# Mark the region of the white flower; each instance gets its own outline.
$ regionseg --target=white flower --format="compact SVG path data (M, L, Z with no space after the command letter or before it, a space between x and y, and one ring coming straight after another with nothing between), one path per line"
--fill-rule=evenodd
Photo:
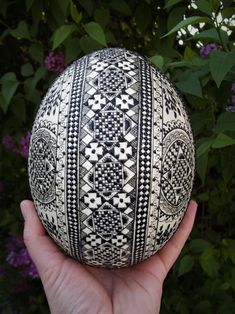
M128 95L120 95L120 97L117 97L116 100L116 106L120 106L121 109L125 109L128 110L130 106L133 106L134 105L134 101L133 98L132 98Z
M115 206L116 204L118 208L126 208L129 203L130 205L131 200L129 195L128 197L126 193L121 193L117 194L117 195L113 197L113 203Z
M98 144L100 143L90 143L90 147L86 147L85 150L85 156L91 161L98 161L99 159L99 155L100 157L103 153L103 147Z
M97 208L102 204L101 199L102 198L98 196L97 193L93 192L95 193L90 192L92 193L87 193L87 196L84 196L84 202L89 208L93 209Z
M120 141L119 146L118 146L114 148L114 154L119 157L117 158L120 160L127 160L128 158L127 154L132 155L132 147L127 145L129 144L126 142L121 142Z
M106 103L106 98L101 95L102 94L96 94L98 95L94 95L94 97L90 99L88 99L88 105L94 110L100 110L102 108L102 104L104 106Z

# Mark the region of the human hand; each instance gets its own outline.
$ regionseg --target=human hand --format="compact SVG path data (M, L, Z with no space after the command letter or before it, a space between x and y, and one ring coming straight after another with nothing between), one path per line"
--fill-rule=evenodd
M31 201L23 201L21 204L21 210L25 221L24 232L24 241L31 257L36 266L43 284L49 305L52 314L88 314L93 313L112 314L110 313L146 314L159 313L161 301L163 283L167 274L179 255L192 229L196 213L197 205L195 201L191 201L184 217L177 231L167 244L157 253L145 261L129 268L109 269L97 268L82 264L69 257L64 255L61 251L47 234L40 221L36 213L34 205Z

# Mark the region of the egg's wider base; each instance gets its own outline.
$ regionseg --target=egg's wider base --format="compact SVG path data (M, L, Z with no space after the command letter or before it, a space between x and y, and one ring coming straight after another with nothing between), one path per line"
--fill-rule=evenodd
M135 264L151 256L165 244L176 230L187 208L192 188L195 167L193 138L188 118L181 100L175 89L159 71L138 54L122 49L104 49L86 56L73 63L55 81L47 93L39 109L33 126L29 159L29 171L31 191L39 217L49 234L64 251L80 261L90 265L105 267L121 267Z

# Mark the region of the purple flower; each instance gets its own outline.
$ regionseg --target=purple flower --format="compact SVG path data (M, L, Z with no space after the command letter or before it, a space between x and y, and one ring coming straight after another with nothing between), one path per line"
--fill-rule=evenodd
M25 267L24 270L23 269L22 274L26 277L30 277L34 279L40 278L39 277L38 272L34 263L31 262L26 269Z
M28 158L29 148L30 139L31 135L30 132L27 132L27 134L25 136L21 138L20 143L18 149L18 154L19 154L23 157L27 159Z
M227 106L226 109L227 112L235 112L235 105L229 105L231 106Z
M16 267L18 267L24 265L24 261L23 263L20 253L14 252L16 251L12 251L7 255L6 260L7 261L9 265Z
M234 93L231 97L231 102L234 107L235 105L235 95Z
M20 268L22 275L27 277L34 278L39 278L39 276L36 268L30 256L29 255L27 248L26 248L22 239L14 235L12 235L9 239L6 246L8 253L6 260L8 264L16 268Z
M13 140L13 138L9 135L5 135L2 140L3 145L9 150L13 151L14 153L17 149L17 147Z
M235 92L235 83L232 83L231 88L232 91Z
M202 47L201 46L200 52L200 56L203 58L207 57L211 52L221 49L221 46L215 43L209 43L211 44L207 44Z
M5 135L3 138L2 142L5 147L15 153L18 154L27 159L28 157L29 146L30 140L30 136L31 136L30 132L27 132L25 136L22 137L18 146L14 143L12 136L8 135Z
M54 72L52 73L58 74L62 72L66 67L64 56L64 55L62 52L58 53L50 52L46 57L44 61L45 65L49 71Z

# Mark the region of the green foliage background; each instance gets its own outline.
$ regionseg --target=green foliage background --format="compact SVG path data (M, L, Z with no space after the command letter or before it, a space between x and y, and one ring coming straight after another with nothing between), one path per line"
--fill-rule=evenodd
M191 1L171 0L167 1L137 0L82 0L78 1L64 0L1 0L0 5L0 88L0 127L1 137L7 134L12 135L16 142L29 130L41 99L55 77L52 73L48 72L44 64L44 58L51 51L64 53L67 64L89 52L106 47L125 47L146 56L174 82L185 98L187 108L191 118L196 144L197 172L193 194L199 205L196 223L192 234L180 257L165 281L161 311L162 314L167 313L233 313L235 308L235 230L234 226L235 216L235 113L225 111L231 100L231 85L235 80L235 59L234 32L228 33L220 28L224 25L233 32L235 27L228 21L235 13L232 0L198 0L196 9L190 6ZM26 279L5 262L6 254L5 243L10 233L22 234L23 223L19 211L19 203L22 199L30 198L28 183L26 160L0 145L2 190L0 196L1 207L0 212L1 242L0 263L5 269L5 274L0 276L0 313L49 313L40 281ZM205 58L200 57L199 47L212 42L217 43L222 47ZM28 287L24 293L16 292L15 285L25 280ZM190 33L188 26L193 24L199 29L195 36ZM216 18L221 14L221 22Z

